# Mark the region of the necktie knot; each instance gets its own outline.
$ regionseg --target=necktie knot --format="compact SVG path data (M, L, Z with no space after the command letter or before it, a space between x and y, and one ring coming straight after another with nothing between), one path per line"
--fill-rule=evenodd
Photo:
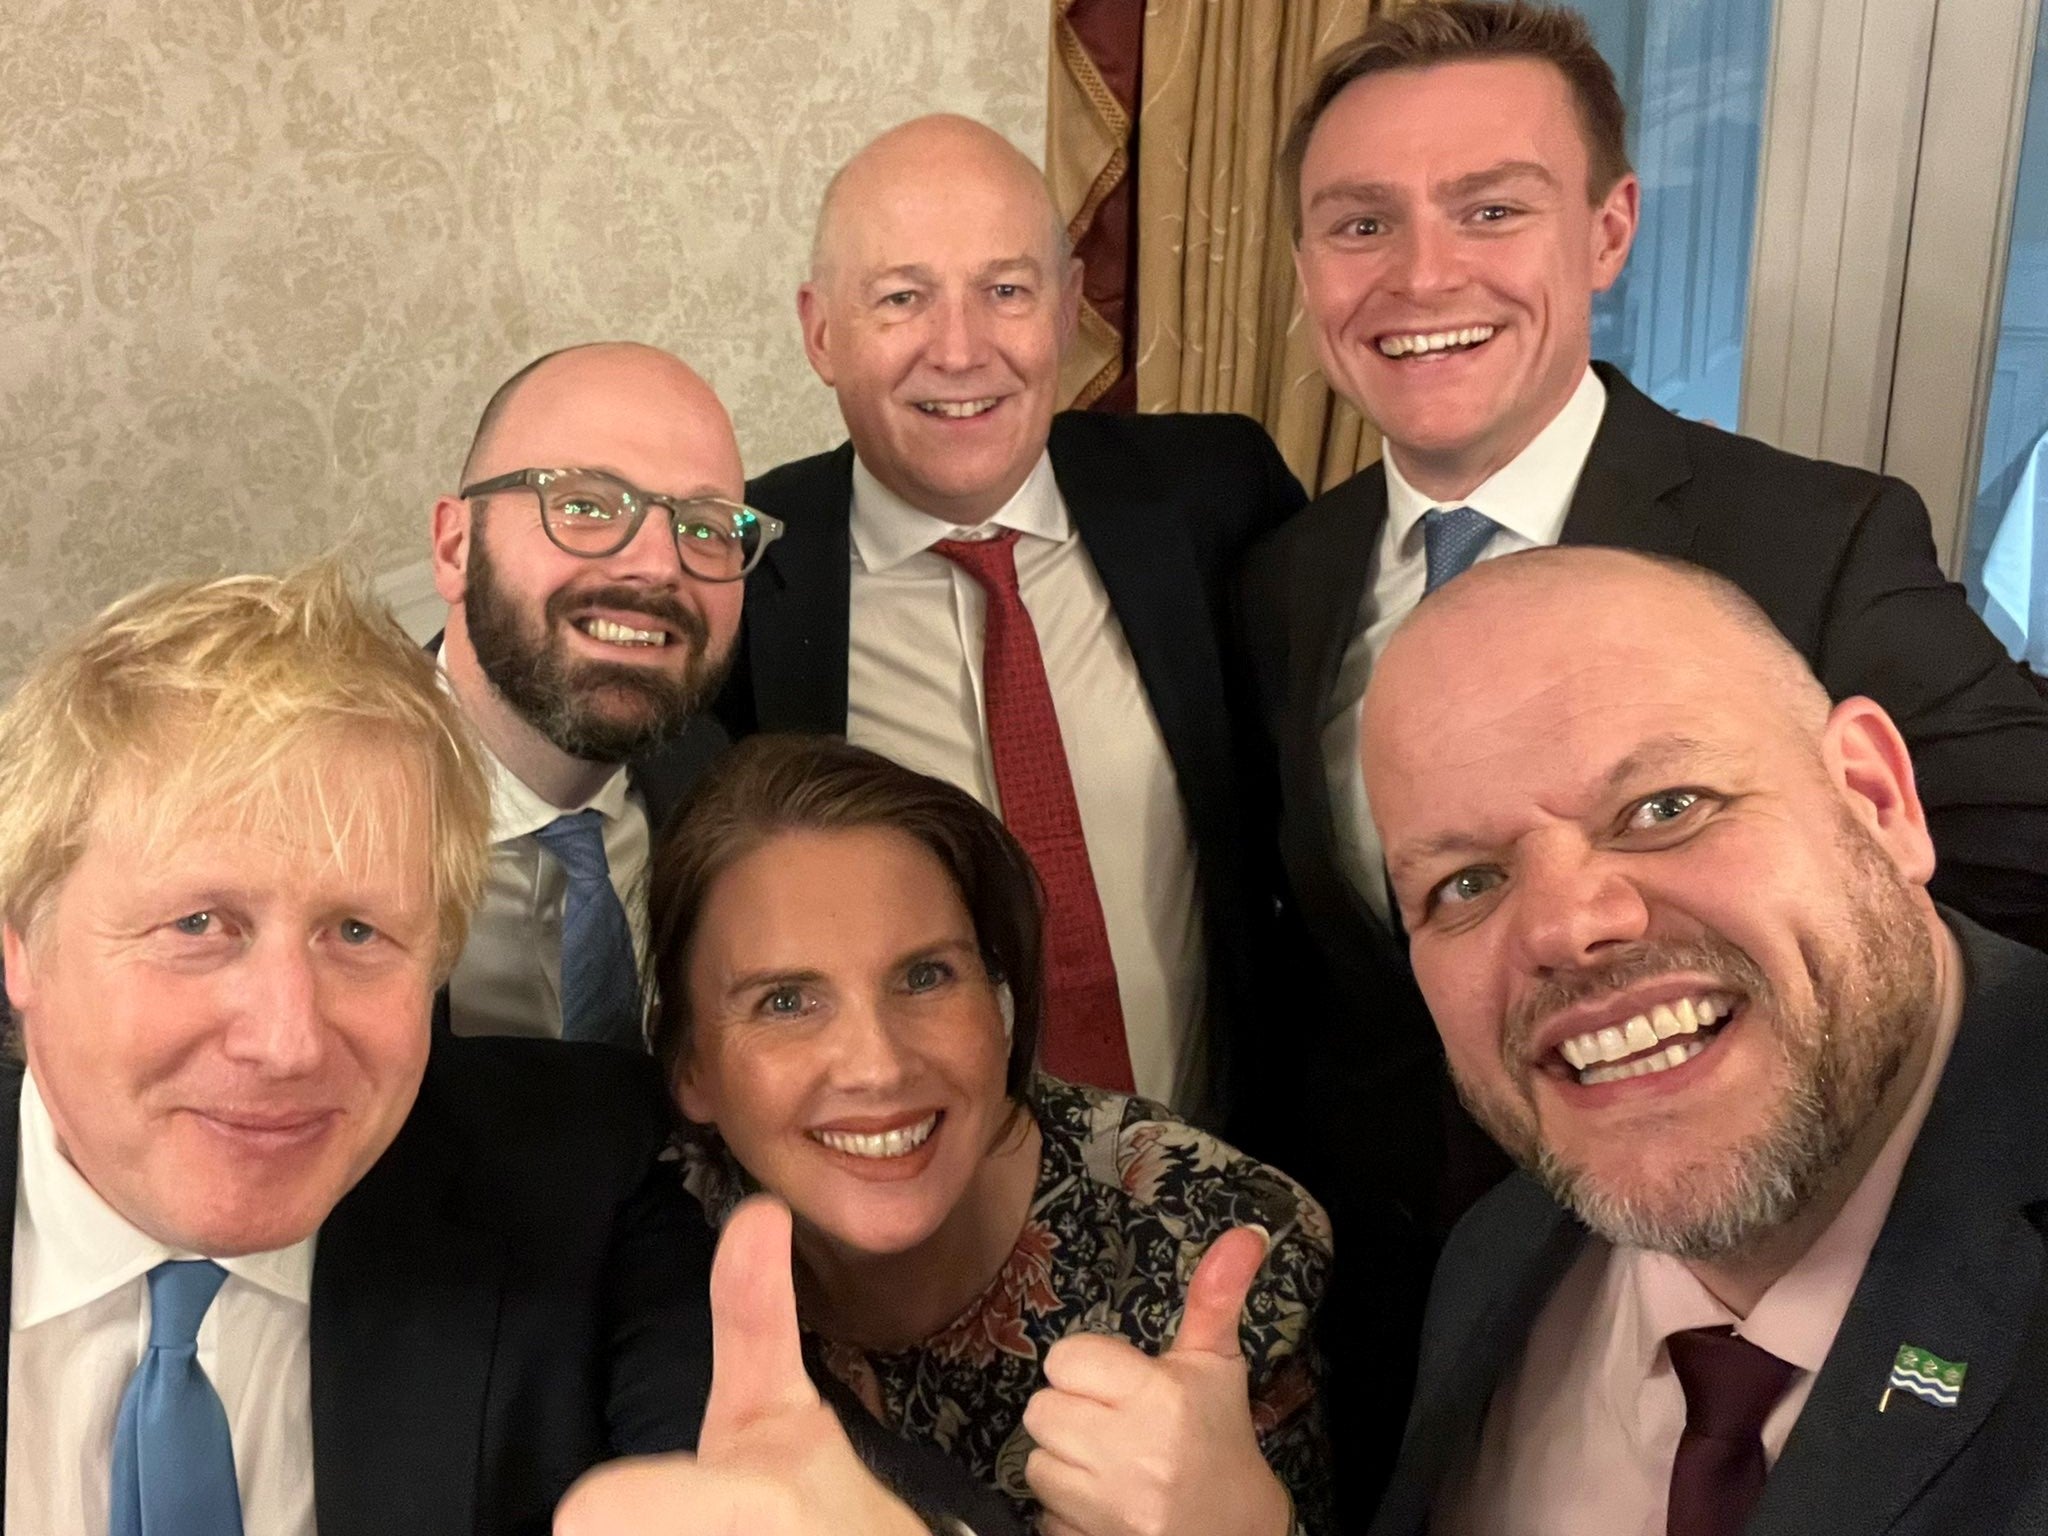
M1425 593L1432 592L1467 569L1477 558L1500 525L1469 505L1453 508L1431 510L1424 515L1425 558L1426 562Z
M609 869L603 842L604 821L602 813L593 808L561 815L536 831L536 837L561 865L572 882L590 879L600 875L609 878Z
M1687 1429L1715 1438L1742 1439L1760 1437L1764 1421L1790 1384L1798 1368L1725 1328L1704 1328L1674 1333L1666 1343L1687 1402Z
M147 1274L151 1308L149 1347L153 1349L195 1349L198 1328L227 1276L225 1270L208 1259L162 1262Z
M1015 548L1019 535L1016 529L1002 528L989 537L975 540L942 540L932 546L934 551L960 567L988 592L1015 595L1018 591L1018 579L1015 564Z

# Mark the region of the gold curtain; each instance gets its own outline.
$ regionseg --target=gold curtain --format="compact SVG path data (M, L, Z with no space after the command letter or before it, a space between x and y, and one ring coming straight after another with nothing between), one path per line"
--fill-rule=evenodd
M1137 180L1137 397L1140 411L1239 411L1262 421L1311 495L1339 483L1379 456L1379 433L1327 389L1317 364L1312 330L1300 310L1292 253L1289 200L1274 175L1274 160L1318 58L1355 33L1390 0L1147 0Z
M1132 113L1106 75L1075 15L1080 0L1054 0L1051 25L1045 170L1054 201L1077 248L1083 246L1098 215L1112 198L1120 198L1128 210ZM1062 361L1061 398L1063 405L1082 409L1094 404L1116 385L1123 370L1124 340L1120 325L1098 308L1089 291L1104 275L1091 271L1084 287L1077 332ZM1113 263L1120 275L1127 252L1120 248L1093 253L1091 261ZM1138 45L1137 30L1126 27L1121 34L1123 50ZM1125 88L1128 92L1132 60L1123 60Z

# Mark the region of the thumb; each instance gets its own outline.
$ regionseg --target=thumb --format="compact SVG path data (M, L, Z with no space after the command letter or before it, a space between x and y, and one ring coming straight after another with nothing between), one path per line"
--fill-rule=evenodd
M1239 1357L1239 1322L1249 1290L1264 1261L1270 1242L1269 1234L1261 1227L1249 1226L1228 1230L1215 1240L1199 1262L1189 1282L1182 1321L1168 1353L1175 1354L1198 1352L1234 1359Z
M729 1217L717 1247L710 1278L714 1374L700 1437L702 1450L715 1456L722 1441L759 1419L784 1411L814 1406L819 1400L802 1361L791 1268L791 1214L779 1200L759 1195L743 1202Z

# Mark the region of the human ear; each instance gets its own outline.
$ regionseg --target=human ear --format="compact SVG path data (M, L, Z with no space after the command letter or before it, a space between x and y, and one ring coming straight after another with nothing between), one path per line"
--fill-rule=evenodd
M432 512L431 541L431 564L436 592L450 605L461 604L466 593L467 555L473 528L473 516L469 502L450 494L437 499Z
M1909 749L1890 716L1875 701L1859 696L1846 699L1832 709L1822 735L1822 758L1830 778L1843 795L1851 811L1888 853L1908 880L1924 885L1933 875L1936 857L1917 790Z

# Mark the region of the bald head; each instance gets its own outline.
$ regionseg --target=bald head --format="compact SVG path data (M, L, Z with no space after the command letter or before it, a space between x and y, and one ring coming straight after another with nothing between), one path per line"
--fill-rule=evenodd
M1518 703L1556 697L1565 679L1585 673L1627 674L1642 686L1691 687L1744 700L1744 707L1767 713L1788 731L1818 742L1831 702L1805 661L1746 592L1717 574L1687 562L1607 548L1548 547L1480 563L1424 600L1398 629L1372 674L1362 730L1369 785L1374 757L1426 756L1436 731L1458 711L1471 718Z
M543 426L553 418L607 410L624 395L658 403L661 410L676 410L696 448L707 451L706 472L721 475L730 488L718 493L737 499L739 491L738 453L729 418L721 402L702 377L672 354L641 343L617 341L580 344L545 354L522 367L499 386L485 406L464 461L460 483L464 486L511 468L593 467L582 459L550 460L522 459L518 465L499 463L498 438L519 435L531 422ZM650 491L674 488L648 485Z
M831 179L821 200L811 252L811 281L825 282L848 253L843 251L842 211L895 197L905 188L933 185L972 185L988 189L1007 204L1028 210L1046 232L1045 251L1050 262L1064 264L1071 248L1042 173L1021 151L988 126L956 114L935 114L910 120L884 132L852 156Z

